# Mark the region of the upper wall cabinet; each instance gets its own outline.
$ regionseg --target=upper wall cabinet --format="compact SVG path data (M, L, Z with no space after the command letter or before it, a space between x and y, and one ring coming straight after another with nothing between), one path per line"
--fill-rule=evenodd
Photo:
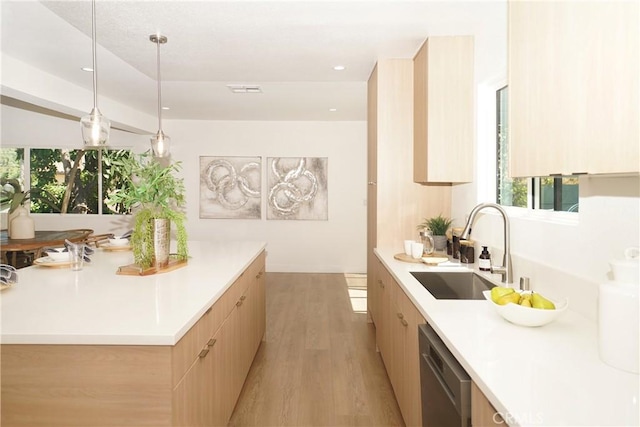
M509 5L508 56L510 169L512 176L519 177L582 173L597 174L622 173L636 173L640 170L639 148L640 144L639 125L639 10L637 1L594 1L590 2L548 1L510 1Z
M414 58L414 181L418 183L457 183L473 181L474 127L474 41L472 36L441 36L428 38Z

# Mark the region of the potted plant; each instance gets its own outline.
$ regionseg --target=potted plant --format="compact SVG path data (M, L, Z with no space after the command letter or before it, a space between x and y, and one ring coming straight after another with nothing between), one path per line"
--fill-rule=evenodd
M440 251L446 249L446 233L452 223L452 220L439 214L437 217L425 218L424 222L418 225L418 230L428 230L431 234L434 241L435 250Z
M187 235L184 223L186 216L181 210L185 204L185 189L183 179L174 175L181 170L181 162L170 162L165 166L148 151L142 154L128 156L113 162L123 169L124 185L109 195L108 203L121 205L134 214L135 218L134 226L131 236L131 243L135 264L144 269L153 266L157 268L165 267L169 262L170 224L176 224L177 260L186 261L188 257Z
M8 206L7 229L7 235L11 238L33 238L34 229L24 233L18 233L19 237L12 236L11 227L11 222L17 217L21 215L29 216L29 210L24 205L33 198L48 205L56 211L55 198L43 189L33 188L24 192L19 180L12 178L2 178L0 181L1 190L0 191L0 208L5 210ZM26 235L27 237L20 237Z

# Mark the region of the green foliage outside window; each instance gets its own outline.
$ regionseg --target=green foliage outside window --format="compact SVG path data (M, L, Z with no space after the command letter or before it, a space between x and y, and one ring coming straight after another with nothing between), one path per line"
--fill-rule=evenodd
M497 202L501 205L506 206L527 207L528 193L528 187L526 178L517 178L513 179L509 177L508 124L507 106L508 98L508 89L505 87L497 92L497 163Z
M121 168L114 165L114 161L131 156L129 150L101 150L35 149L28 149L28 162L30 182L30 197L31 213L77 213L96 214L100 212L98 205L102 202L102 214L126 213L126 209L120 206L109 206L105 200L108 193L121 186L124 181ZM1 148L0 153L0 177L5 183L8 178L17 178L21 185L24 181L21 177L25 150L17 148ZM6 208L5 202L11 198L15 189L4 184L1 195L2 208ZM99 194L99 183L102 179L102 194ZM102 170L100 175L100 163L102 163Z

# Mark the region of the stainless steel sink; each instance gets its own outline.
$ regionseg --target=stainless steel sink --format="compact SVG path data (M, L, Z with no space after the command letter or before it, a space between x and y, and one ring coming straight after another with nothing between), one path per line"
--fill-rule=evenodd
M496 285L472 272L410 272L436 299L479 300L484 299L482 291L491 289Z

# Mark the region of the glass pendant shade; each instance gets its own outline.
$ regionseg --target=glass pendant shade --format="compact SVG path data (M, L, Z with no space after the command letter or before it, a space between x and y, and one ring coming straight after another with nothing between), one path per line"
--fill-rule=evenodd
M90 149L101 148L107 145L109 137L111 122L101 114L98 108L97 97L98 90L97 83L97 77L98 71L97 67L96 46L96 19L95 0L92 0L92 57L93 69L92 73L93 77L93 108L89 114L81 118L81 129L85 148Z
M168 158L170 155L170 137L164 134L162 130L162 103L161 80L160 57L160 45L168 42L167 37L160 34L153 34L149 36L149 40L157 45L157 77L158 99L158 124L159 130L151 139L151 145L152 153L155 158Z
M110 121L104 116L100 112L97 108L93 108L91 113L82 117L81 120L82 135L85 147L86 148L97 148L104 147L108 142L110 130Z
M168 157L170 153L170 137L166 135L160 129L151 139L151 143L152 153L154 157L161 158Z

